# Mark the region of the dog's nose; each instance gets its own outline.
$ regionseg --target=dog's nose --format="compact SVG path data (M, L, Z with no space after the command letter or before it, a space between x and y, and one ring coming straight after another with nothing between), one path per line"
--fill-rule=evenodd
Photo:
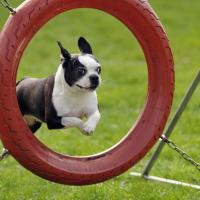
M96 75L91 75L89 78L92 85L98 85L99 83L99 77Z

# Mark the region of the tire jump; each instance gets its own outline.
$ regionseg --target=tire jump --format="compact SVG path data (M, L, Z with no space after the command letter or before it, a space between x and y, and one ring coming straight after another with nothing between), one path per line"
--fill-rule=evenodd
M81 185L92 184L107 180L124 172L134 165L145 156L161 135L169 115L173 97L174 87L174 79L173 58L166 34L156 15L146 0L76 0L32 0L30 1L24 1L16 10L15 15L11 15L7 21L0 35L0 42L1 46L0 53L0 137L4 145L21 165L41 177L48 180L63 184L76 185ZM83 157L75 157L62 155L52 151L31 134L22 117L18 105L16 95L16 77L19 63L25 49L28 44L33 37L42 26L55 16L63 12L79 8L90 8L100 10L112 15L125 24L138 40L144 53L148 67L148 90L145 105L137 121L124 138L120 142L110 149L104 152L94 155Z

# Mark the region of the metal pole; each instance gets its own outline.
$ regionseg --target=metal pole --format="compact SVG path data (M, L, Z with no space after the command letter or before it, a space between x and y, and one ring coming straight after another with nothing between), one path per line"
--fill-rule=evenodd
M180 104L179 104L178 108L175 113L168 127L167 127L166 131L164 131L163 135L165 135L166 139L167 137L168 139L181 116L191 98L198 85L200 81L200 68L196 76L192 82L192 83L188 89ZM157 148L152 156L145 167L143 173L142 171L142 176L148 176L154 164L162 150L165 144L164 141L160 141L160 142Z
M189 187L200 190L200 185L196 185L188 183L183 182L170 179L160 178L161 177L151 176L142 175L139 173L133 172L130 174L137 177L141 177L141 176L148 180L157 181L161 182L166 183L177 185L188 187Z

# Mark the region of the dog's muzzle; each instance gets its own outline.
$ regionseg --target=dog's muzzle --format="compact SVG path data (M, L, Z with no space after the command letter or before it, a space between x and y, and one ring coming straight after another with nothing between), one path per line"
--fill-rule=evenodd
M93 75L89 77L91 85L91 89L95 89L99 86L100 80L99 82L99 77L97 75Z

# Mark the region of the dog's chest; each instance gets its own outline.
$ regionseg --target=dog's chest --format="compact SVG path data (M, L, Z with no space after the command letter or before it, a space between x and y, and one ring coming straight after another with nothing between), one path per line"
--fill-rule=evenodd
M59 95L57 96L53 96L52 101L53 99L53 104L57 113L58 116L61 117L84 117L91 113L95 106L95 102L90 98L84 97L86 98L76 97L71 97L63 95Z

